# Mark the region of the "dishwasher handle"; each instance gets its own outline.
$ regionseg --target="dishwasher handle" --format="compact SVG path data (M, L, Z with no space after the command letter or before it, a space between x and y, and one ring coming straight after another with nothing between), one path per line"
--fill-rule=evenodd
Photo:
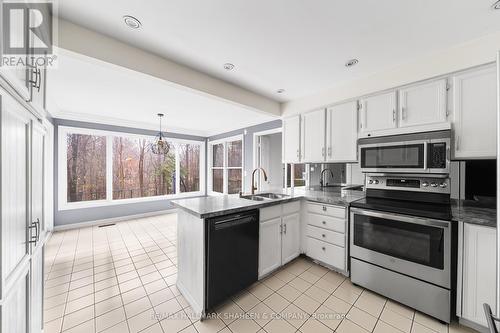
M225 229L230 227L248 223L256 223L256 219L255 215L237 215L230 218L213 222L213 226L214 230L218 230Z

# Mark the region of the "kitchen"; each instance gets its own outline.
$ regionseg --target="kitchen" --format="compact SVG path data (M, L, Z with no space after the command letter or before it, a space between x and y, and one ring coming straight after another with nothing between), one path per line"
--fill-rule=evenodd
M35 2L2 0L2 64L0 68L1 241L0 332L302 332L494 332L500 314L497 211L497 175L500 47L499 2L425 1L417 5L393 0L303 4L299 1L244 2L154 1L148 3L68 0Z

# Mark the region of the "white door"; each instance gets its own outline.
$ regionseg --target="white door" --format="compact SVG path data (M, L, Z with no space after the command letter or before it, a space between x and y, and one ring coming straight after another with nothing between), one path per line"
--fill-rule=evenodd
M45 165L44 161L45 139L45 128L37 121L32 121L31 142L31 227L32 235L37 239L37 243L32 243L32 245L43 242L46 230L44 220L44 169Z
M447 105L446 98L447 94L446 85L446 79L433 81L411 86L400 90L399 93L399 127L410 127L415 126L439 124L446 123L447 119ZM431 130L434 128L430 127L427 129ZM425 126L421 130L426 130Z
M41 246L37 246L31 257L31 273L30 280L31 308L30 321L31 333L41 333L43 328L43 300L44 278L44 247L42 244Z
M0 307L1 311L1 321L0 319L1 327L1 332L10 333L10 332L21 333L26 333L30 332L29 326L30 322L29 310L30 296L30 289L29 282L30 276L29 265L26 270L25 268L17 278L13 282L6 294Z
M326 122L324 109L314 111L302 114L302 138L303 142L302 161L307 162L320 162L324 161L326 156L325 141Z
M357 101L347 103L327 108L327 157L327 161L334 162L353 162L357 160L357 139L358 135L357 131L358 127L357 107L358 105Z
M397 124L396 119L396 91L392 91L390 92L368 97L362 100L360 106L360 136L370 136L375 135L383 131L386 131L395 128Z
M289 163L295 163L300 161L300 115L291 117L283 119L283 161Z
M260 222L259 241L259 278L263 277L281 266L281 217L276 218L264 222Z
M454 158L496 158L496 136L497 128L496 124L497 104L496 77L495 66L478 70L469 71L453 77L453 94L455 139Z
M492 228L464 223L463 267L463 284L462 307L462 317L486 327L486 324L483 307L483 303L487 303L491 306L493 314L495 313L496 277L496 258L495 254L496 248L496 229Z
M289 215L283 216L282 221L283 228L282 247L282 263L283 265L287 263L300 255L300 213L297 213Z
M1 196L2 250L4 254L2 258L2 281L8 281L16 270L23 269L22 264L26 264L29 256L28 222L29 216L28 211L28 183L27 178L29 170L28 157L28 151L30 131L30 116L28 112L8 95L0 91L1 97L1 191Z

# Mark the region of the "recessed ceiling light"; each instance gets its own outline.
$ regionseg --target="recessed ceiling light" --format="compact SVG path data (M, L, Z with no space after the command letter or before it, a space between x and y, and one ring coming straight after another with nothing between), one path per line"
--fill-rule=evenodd
M283 89L278 89L276 92L276 93L281 94L285 92L285 90Z
M138 19L134 17L129 15L124 15L126 16L123 16L124 21L127 26L132 29L139 29L142 25L142 24Z
M358 62L358 59L352 59L348 60L345 64L346 67L351 67L357 64L358 64L359 60Z
M229 71L233 70L235 66L233 65L235 64L229 63L225 63L223 66L224 69Z
M500 9L500 0L498 1L496 1L492 6L493 9L498 10Z

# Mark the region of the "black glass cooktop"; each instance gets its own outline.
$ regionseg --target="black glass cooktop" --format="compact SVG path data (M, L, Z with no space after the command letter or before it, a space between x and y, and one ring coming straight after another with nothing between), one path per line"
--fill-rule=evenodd
M452 220L451 207L449 203L431 203L403 200L399 200L380 198L367 197L350 203L351 207L355 207L399 214L435 219L450 221Z

